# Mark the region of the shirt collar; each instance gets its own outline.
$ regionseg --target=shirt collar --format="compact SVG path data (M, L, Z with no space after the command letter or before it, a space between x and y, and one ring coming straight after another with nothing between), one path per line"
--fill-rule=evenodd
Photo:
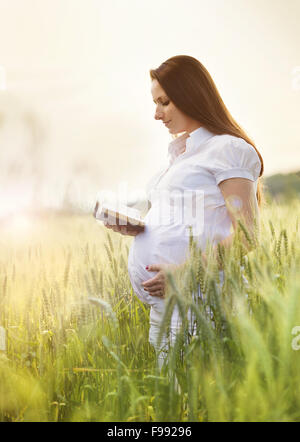
M205 142L210 138L214 136L214 134L203 127L200 127L189 134L186 132L181 135L173 140L169 145L168 149L169 159L169 163L172 164L178 156L185 152L189 151L196 147L198 147Z
M189 136L186 140L186 152L195 147L198 147L209 139L215 135L207 129L203 127L200 127L195 130L189 134Z
M185 133L180 136L176 138L171 142L169 144L168 148L168 152L170 160L170 163L173 163L176 158L186 150L186 141L189 136L189 133Z

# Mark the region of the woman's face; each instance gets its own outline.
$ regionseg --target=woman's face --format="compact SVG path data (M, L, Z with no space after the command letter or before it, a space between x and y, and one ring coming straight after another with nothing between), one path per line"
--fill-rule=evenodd
M185 132L189 133L202 126L200 123L188 116L178 109L168 97L158 81L155 79L152 80L151 91L154 103L156 104L156 108L154 118L157 120L161 120L169 130L170 134L175 134Z

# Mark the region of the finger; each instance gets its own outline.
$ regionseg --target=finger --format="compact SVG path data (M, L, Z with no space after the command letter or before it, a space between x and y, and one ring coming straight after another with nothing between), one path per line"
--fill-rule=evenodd
M156 291L164 289L163 288L162 284L155 284L153 285L148 287L144 287L144 290L151 292Z
M162 267L159 265L149 265L148 267L147 265L147 270L150 271L158 271L162 270Z
M147 287L152 286L154 284L162 283L162 281L161 277L156 275L156 276L148 280L143 282L142 285L142 286Z
M159 284L164 285L165 283L165 279L164 275L160 274L157 274L156 276L148 280L143 282L142 285L146 287L152 286L154 284Z
M103 220L104 225L108 228L112 228L116 225L113 224L110 224L108 220L104 221Z
M160 290L158 291L157 291L149 293L151 296L162 297L164 297L164 292Z
M134 236L141 232L139 229L127 228L127 234L130 235L134 235Z
M137 231L127 231L127 235L131 236L135 236L141 232Z
M128 224L128 230L131 230L137 232L142 232L146 229L145 228L144 226L134 226L130 224Z

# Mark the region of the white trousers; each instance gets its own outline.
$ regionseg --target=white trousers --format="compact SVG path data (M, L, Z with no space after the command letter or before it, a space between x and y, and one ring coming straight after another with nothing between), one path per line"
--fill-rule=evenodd
M159 335L164 313L165 303L163 299L157 297L157 302L151 306L150 315L150 320L149 341L154 347L156 352L158 367L161 369L168 356L168 349L175 343L176 337L181 328L181 320L177 305L174 308L169 328L169 335L164 334L160 342L158 340ZM195 319L194 315L189 310L188 314L189 326L189 334L192 336L196 334ZM217 290L221 291L224 281L224 272L222 269L219 273L219 278L220 282L216 284ZM194 294L194 300L197 301L197 298L204 299L203 294L198 286L198 292ZM245 267L241 266L242 278L246 287L250 285L243 273ZM207 311L208 315L212 315L211 311Z
M168 356L169 347L175 343L176 337L181 327L181 320L177 305L175 305L171 319L169 329L169 334L164 334L160 342L158 341L165 308L165 304L164 299L158 298L156 303L151 306L150 315L149 343L152 344L156 351L158 367L161 369ZM195 335L196 331L194 315L190 312L188 312L189 328L189 335ZM220 270L219 275L220 283L216 283L217 289L221 290L224 282L224 272ZM198 293L194 294L195 301L198 296L203 299L203 295L199 287Z

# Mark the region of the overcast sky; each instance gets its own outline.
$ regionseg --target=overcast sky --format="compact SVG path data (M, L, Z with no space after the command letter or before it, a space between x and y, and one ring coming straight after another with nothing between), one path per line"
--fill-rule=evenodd
M30 161L42 161L41 171L50 198L50 188L72 182L73 173L77 174L81 189L110 188L117 189L118 183L125 181L132 187L143 187L166 159L168 144L172 137L162 123L154 120L154 107L150 91L149 69L158 67L163 61L172 56L182 54L190 55L200 60L211 74L228 108L238 122L254 140L263 157L266 175L300 169L299 137L300 113L300 0L185 0L109 0L0 0L0 76L5 70L6 90L0 92L0 114L17 108L21 120L23 109L35 116L43 134L39 155L32 154ZM3 166L6 160L5 151L28 162L28 152L20 140L15 140L14 121L2 139L0 124L1 161Z

